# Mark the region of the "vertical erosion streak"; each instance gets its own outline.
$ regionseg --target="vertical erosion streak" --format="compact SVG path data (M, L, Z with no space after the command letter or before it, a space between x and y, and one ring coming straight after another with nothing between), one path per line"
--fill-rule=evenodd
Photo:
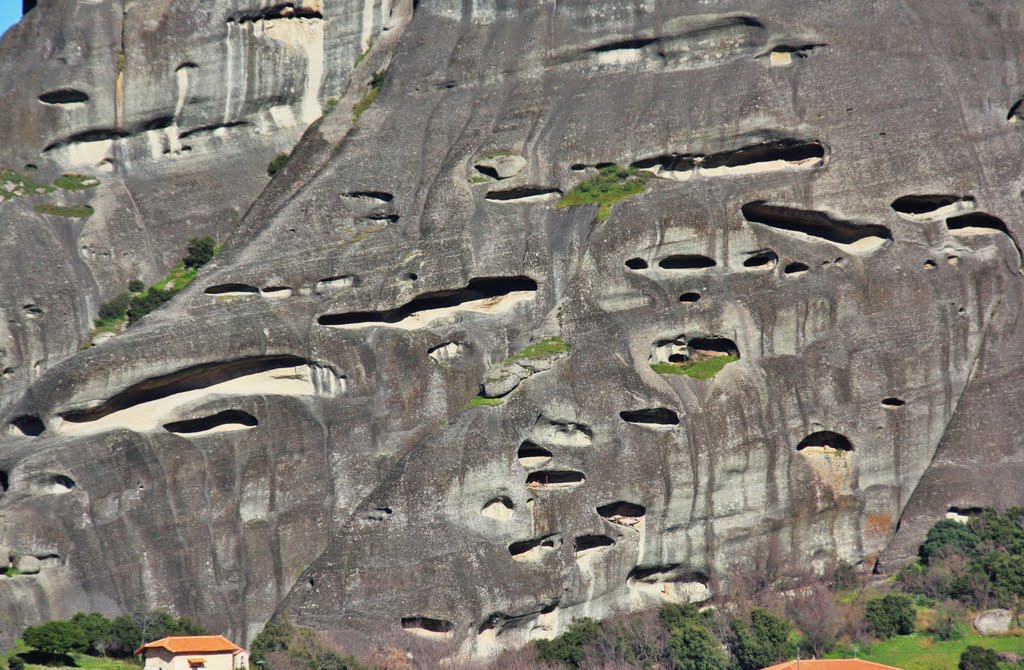
M232 40L232 22L226 22L227 31L225 40L226 50L226 90L223 123L226 124L230 121L230 110L233 86L233 63Z
M362 21L360 43L360 54L369 48L370 41L372 37L374 8L375 0L364 0L364 5L361 17Z

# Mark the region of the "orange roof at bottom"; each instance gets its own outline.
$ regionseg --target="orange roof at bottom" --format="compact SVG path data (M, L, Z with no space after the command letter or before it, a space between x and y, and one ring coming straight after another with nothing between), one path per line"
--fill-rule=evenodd
M134 654L139 654L148 649L164 648L174 654L187 653L209 653L226 652L235 653L243 650L222 635L208 635L206 636L189 636L167 637L142 645Z
M813 660L796 660L784 662L762 670L903 670L895 667L858 659L817 659Z

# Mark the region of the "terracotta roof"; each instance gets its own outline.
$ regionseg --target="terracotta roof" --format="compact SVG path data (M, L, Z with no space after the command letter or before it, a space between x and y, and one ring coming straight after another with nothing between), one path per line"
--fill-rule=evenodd
M243 649L221 635L210 635L208 636L191 636L167 637L142 645L134 654L139 654L148 649L162 648L176 654L183 653L204 653L227 652L235 653Z
M858 659L822 659L818 660L811 660L789 661L765 668L764 670L901 670L895 667Z

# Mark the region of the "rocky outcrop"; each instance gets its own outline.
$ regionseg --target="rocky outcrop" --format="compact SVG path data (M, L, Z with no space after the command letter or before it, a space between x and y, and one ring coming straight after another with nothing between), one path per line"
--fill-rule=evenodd
M268 181L266 166L275 153L290 152L302 133L350 89L360 89L368 67L381 65L379 57L354 70L352 65L373 45L390 51L387 31L402 27L409 11L405 3L382 0L302 0L266 7L243 0L210 2L109 0L72 5L45 3L31 11L4 35L0 48L4 69L0 84L0 190L5 169L45 186L65 173L87 176L94 188L30 193L8 200L0 193L0 219L8 232L0 245L0 266L14 270L0 275L0 304L5 305L0 331L1 407L56 362L79 349L102 302L126 290L129 280L157 281L182 257L188 239L210 233L223 241ZM88 205L94 212L84 220L39 213L43 203ZM27 316L18 308L27 302L40 306L37 316ZM348 109L338 113L348 122ZM337 139L340 130L326 131Z
M978 614L974 619L973 624L975 629L982 635L991 635L1003 633L1008 631L1013 618L1013 614L1010 610L1002 609L989 609Z
M872 14L844 2L758 4L757 14L667 2L597 12L589 4L439 2L418 4L373 103L347 131L326 142L330 115L308 132L286 167L249 209L224 249L186 290L127 332L44 371L7 411L0 453L0 543L21 554L62 556L52 569L0 582L0 620L8 637L26 622L87 609L111 612L161 606L249 640L275 611L306 627L355 631L366 641L410 634L482 656L558 633L573 617L714 597L728 568L770 540L818 570L837 558L879 571L894 570L948 510L1021 503L1024 454L1016 434L1023 408L1017 382L1024 371L1018 165L1024 137L1005 115L1024 87L1008 68L1024 47L1007 6L882 2ZM599 216L602 199L569 208L561 199L611 163L655 173ZM725 360L730 362L709 378L659 373L651 366ZM522 354L555 332L567 345L557 358ZM233 33L271 19L262 11L228 15ZM28 308L11 332L53 332ZM480 162L498 154L523 157L520 171ZM970 59L935 53L935 44L960 44ZM494 402L471 402L482 383Z

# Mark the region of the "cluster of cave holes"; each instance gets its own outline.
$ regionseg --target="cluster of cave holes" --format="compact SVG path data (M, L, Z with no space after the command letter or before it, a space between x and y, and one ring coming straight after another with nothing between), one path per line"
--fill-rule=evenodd
M753 144L733 150L708 155L672 153L649 157L633 162L630 167L650 171L658 177L680 181L690 179L698 174L713 176L768 171L794 167L803 168L815 168L824 164L826 156L825 146L819 142L785 138Z
M298 18L305 19L323 19L322 13L310 7L296 6L294 2L277 3L271 6L233 14L226 19L228 23L240 23Z

